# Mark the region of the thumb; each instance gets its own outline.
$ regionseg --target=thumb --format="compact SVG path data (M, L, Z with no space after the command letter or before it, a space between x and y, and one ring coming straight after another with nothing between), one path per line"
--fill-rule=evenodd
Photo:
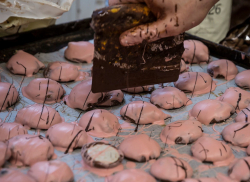
M159 20L157 21L152 23L144 24L146 25L141 25L126 31L120 35L120 41L121 45L125 46L129 46L136 45L142 43L143 40L147 40L148 42L152 42L157 40L161 38L166 36L167 32L165 26L167 27L164 22L164 20Z
M176 26L176 22L177 21L171 20L175 18L167 17L166 18L158 19L156 22L150 23L133 28L122 33L120 37L120 41L121 45L126 46L131 46L136 45L142 43L143 40L147 40L147 42L152 42L158 40L162 38L179 35L180 34L184 32L184 31L182 26Z
M145 1L143 0L109 0L109 5L123 4L136 3L142 3Z

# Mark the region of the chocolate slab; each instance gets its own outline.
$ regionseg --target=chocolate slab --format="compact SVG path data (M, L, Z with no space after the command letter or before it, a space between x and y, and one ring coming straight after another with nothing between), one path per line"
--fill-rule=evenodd
M92 27L95 32L95 38L94 42L95 46L95 53L93 63L93 76L92 91L93 93L100 92L105 92L118 89L124 89L132 87L149 85L176 81L178 78L180 70L180 63L184 48L183 46L184 34L173 37L164 38L154 42L149 43L146 40L141 44L133 46L125 47L121 45L119 40L120 34L127 30L142 24L150 23L156 20L154 16L145 5L137 4L127 4L125 5L119 5L108 7L94 11L92 18ZM157 34L160 38L160 33Z

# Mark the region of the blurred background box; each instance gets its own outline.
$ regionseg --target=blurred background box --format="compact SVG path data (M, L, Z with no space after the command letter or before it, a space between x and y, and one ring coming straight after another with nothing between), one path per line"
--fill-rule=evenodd
M68 22L91 17L94 10L99 9L105 7L108 3L108 1L106 0L74 0L74 1L69 12L63 14L56 22L56 24L59 24Z

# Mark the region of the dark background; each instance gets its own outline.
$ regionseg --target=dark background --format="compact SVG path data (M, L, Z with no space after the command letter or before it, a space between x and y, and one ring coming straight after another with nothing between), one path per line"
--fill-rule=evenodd
M233 0L232 10L231 23L231 28L243 22L246 18L250 16L250 0Z

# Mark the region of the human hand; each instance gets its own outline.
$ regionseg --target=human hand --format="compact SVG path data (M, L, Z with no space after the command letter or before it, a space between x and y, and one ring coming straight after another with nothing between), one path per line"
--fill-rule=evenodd
M120 43L124 46L128 46L140 44L143 40L147 40L148 42L152 42L165 37L175 36L180 34L188 30L201 23L206 16L209 11L214 4L220 0L109 0L109 5L125 4L132 3L146 3L152 12L157 18L157 22L150 23L145 25L141 25L132 29L128 30L121 34L120 39Z

